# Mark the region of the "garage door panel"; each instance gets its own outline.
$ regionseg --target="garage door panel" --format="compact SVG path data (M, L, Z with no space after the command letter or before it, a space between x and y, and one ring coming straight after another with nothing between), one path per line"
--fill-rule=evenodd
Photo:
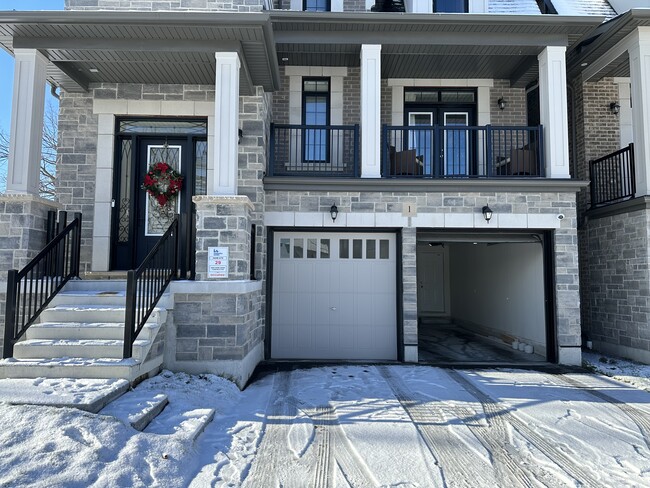
M272 357L292 359L395 359L397 350L395 236L390 234L287 233L276 233L274 245L276 250L273 263L273 290Z

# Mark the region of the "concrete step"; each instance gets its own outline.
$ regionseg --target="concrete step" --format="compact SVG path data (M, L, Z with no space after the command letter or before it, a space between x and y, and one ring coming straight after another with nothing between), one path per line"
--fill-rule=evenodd
M147 426L165 407L169 402L167 395L160 393L136 389L127 393L109 405L100 412L103 415L108 415L119 419L126 423L130 424L133 428L139 431L144 430Z
M121 378L131 382L144 376L152 376L160 371L163 359L160 355L144 363L138 362L132 358L128 359L100 358L102 359L78 358L19 359L13 358L0 360L0 378L81 378L102 379Z
M82 280L72 280L67 283L63 291L68 292L94 291L99 292L120 291L124 292L126 289L126 279L112 280L90 279L84 279Z
M188 441L193 442L204 430L209 423L213 420L215 413L215 409L195 409L189 411L179 412L168 415L164 415L154 420L146 430L146 432L156 434L171 434L176 435ZM170 431L171 426L174 430Z
M89 291L81 291L63 291L55 296L51 303L52 306L67 305L72 305L91 304L105 307L110 306L125 307L126 301L126 293L124 290L106 291L99 291L95 290Z
M92 323L110 322L123 323L125 319L125 305L117 306L89 304L79 304L77 305L58 305L48 308L41 313L40 322L46 322L61 323L65 322ZM166 320L167 310L157 307L152 313L148 322L162 323Z
M60 339L107 339L120 340L124 338L124 324L113 322L84 323L74 322L46 322L33 324L25 334L25 339L49 339L53 340ZM146 340L153 340L161 325L153 323L146 323L137 339Z
M101 339L28 339L14 344L14 358L19 359L62 358L80 358L99 359L106 358L121 359L123 354L123 340ZM142 361L151 344L149 340L136 340L133 345L133 360Z

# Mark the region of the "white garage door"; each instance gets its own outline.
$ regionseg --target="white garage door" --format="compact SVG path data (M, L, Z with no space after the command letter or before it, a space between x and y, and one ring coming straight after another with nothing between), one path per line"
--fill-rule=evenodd
M396 235L375 233L353 234L277 232L274 239L271 356L276 359L336 359L359 360L388 360L397 358L396 293Z

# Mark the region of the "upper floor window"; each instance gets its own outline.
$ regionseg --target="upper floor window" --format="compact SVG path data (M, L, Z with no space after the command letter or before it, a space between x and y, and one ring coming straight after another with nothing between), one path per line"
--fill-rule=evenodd
M303 0L303 11L322 12L329 12L331 9L331 4L330 0Z
M465 13L469 12L468 0L433 0L433 13Z
M325 126L329 125L330 119L330 82L329 78L303 78L302 109L302 117L303 125L312 126L304 131L303 140L303 152L305 161L316 162L324 162L328 160L329 147L328 140L328 130L314 128L313 126Z

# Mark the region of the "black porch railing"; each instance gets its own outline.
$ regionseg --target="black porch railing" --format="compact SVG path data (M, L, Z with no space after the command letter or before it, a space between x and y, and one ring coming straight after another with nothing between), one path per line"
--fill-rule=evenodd
M127 285L123 358L132 358L133 343L153 312L155 307L171 280L176 278L178 272L179 216L177 215L168 228L145 258L140 266L135 270L129 270L127 274Z
M591 205L592 207L614 203L635 197L634 196L636 191L635 172L634 151L633 143L626 147L601 158L590 161L590 173Z
M488 125L481 126L384 126L382 136L382 173L384 177L418 177L441 178L483 177L543 177L545 164L543 148L543 126L529 127L497 127Z
M270 157L268 171L269 176L319 176L342 177L359 177L359 125L345 126L291 125L271 124Z
M75 213L73 222L67 224L66 212L60 212L56 234L38 254L21 270L12 269L8 271L7 282L3 358L13 357L14 345L34 322L49 303L71 278L79 277L80 263L81 225L82 218L81 213ZM48 239L54 225L54 219L48 216Z

